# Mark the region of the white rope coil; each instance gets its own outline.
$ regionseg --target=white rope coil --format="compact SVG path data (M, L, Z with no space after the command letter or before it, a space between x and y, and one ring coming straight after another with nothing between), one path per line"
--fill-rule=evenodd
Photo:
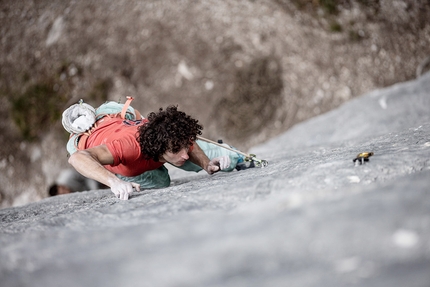
M81 100L78 104L74 104L64 111L62 115L62 122L64 129L70 133L77 134L82 133L88 130L92 127L96 120L96 116L95 109L91 106L85 103Z

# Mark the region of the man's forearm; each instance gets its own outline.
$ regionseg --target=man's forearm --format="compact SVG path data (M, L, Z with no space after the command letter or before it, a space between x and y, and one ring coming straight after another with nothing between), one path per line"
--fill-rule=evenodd
M85 177L93 179L110 187L112 192L119 198L123 200L127 200L134 190L140 191L140 185L137 183L124 181L120 179L113 173L107 170L104 165L114 164L114 160L112 155L105 145L95 147L78 151L69 157L69 163L80 173Z
M194 142L193 149L188 155L189 155L189 160L193 163L201 167L207 172L210 174L213 173L208 170L208 167L210 160L196 142Z
M98 161L88 152L84 150L81 151L78 151L70 156L69 163L80 173L85 177L93 179L110 187L111 187L114 182L119 180L114 174L109 171Z

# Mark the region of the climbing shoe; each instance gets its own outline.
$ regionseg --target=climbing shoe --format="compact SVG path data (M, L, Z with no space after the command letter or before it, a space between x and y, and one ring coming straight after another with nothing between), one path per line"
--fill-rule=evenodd
M243 170L250 168L255 168L256 166L254 161L252 160L248 160L246 161L242 160L242 161L237 163L236 168L238 171Z

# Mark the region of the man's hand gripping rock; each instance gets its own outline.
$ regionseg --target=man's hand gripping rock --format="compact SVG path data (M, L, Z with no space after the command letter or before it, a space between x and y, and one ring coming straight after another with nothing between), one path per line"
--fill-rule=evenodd
M114 181L110 186L112 191L115 195L118 198L122 200L128 200L130 195L131 195L135 188L136 191L140 191L140 185L136 183L123 181L118 179L118 181Z
M217 157L210 160L208 164L207 169L208 174L213 174L217 172L225 169L229 167L231 163L230 157L228 156L220 156L222 157Z

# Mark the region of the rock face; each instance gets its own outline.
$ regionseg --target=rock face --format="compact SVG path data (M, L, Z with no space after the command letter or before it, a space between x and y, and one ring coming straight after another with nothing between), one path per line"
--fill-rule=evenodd
M135 96L134 104L143 114L174 104L199 119L204 126L205 138L219 139L245 150L282 133L295 124L332 109L347 101L372 90L415 78L417 66L425 72L430 43L430 2L423 0L343 0L319 1L297 0L243 0L229 1L207 0L202 1L186 0L103 0L25 1L3 0L0 11L0 142L0 207L16 206L47 197L47 188L67 164L64 146L68 136L61 127L59 117L64 109L81 99L96 106L107 100L124 101L126 96Z
M430 189L430 121L428 112L430 107L430 73L416 80L372 92L342 106L338 109L298 125L290 131L273 140L253 149L259 156L270 161L268 168L190 177L175 176L172 187L135 193L129 201L118 201L109 190L98 190L53 197L23 206L0 210L0 276L2 286L264 286L427 286L430 281ZM368 162L358 166L352 161L357 154L365 151L375 152Z

